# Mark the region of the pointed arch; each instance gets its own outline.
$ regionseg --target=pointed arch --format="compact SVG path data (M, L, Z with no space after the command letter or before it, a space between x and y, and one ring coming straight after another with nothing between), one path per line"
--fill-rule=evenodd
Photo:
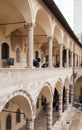
M76 78L74 88L75 86L74 90L75 88L75 100L79 99L79 98L82 94L82 75L80 75ZM81 99L80 97L80 99L79 102Z

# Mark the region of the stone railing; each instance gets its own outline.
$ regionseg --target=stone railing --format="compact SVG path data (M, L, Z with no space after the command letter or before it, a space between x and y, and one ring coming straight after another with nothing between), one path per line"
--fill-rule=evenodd
M55 68L55 69L53 68L49 69L51 68L42 69L44 68L40 69L31 69L25 68L27 69L0 69L0 88L10 87L11 86L15 86L19 84L19 85L23 84L34 83L38 81L39 82L43 81L47 81L59 78L63 79L63 78L67 76L71 76L72 74L72 69L70 68Z

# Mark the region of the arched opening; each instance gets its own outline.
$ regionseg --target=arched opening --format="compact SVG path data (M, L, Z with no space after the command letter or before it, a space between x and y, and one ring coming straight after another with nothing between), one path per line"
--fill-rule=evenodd
M53 123L54 125L57 120L58 120L59 116L59 94L57 89L55 88L54 92L53 103Z
M55 36L54 35L53 43L52 56L52 66L55 67L59 67L60 60L59 59L59 54L60 50L59 49L59 45L57 40Z
M74 100L77 102L81 102L82 104L82 76L81 76L76 80L75 85L75 91Z
M6 130L11 130L12 128L12 124L11 115L8 115L6 118Z
M2 59L6 59L6 61L9 57L9 45L7 43L3 43L2 46Z
M53 124L55 124L55 123L59 118L61 115L60 111L61 111L63 110L59 110L62 109L61 106L63 104L60 104L62 99L62 95L61 97L62 93L62 82L60 78L56 83L55 86L53 100Z
M35 129L33 130L37 130L38 129L39 130L44 129L42 130L46 130L48 126L47 125L47 121L48 117L47 112L47 106L49 102L51 105L52 101L52 95L50 89L46 84L41 90L38 97L36 105L36 112L35 125Z
M35 34L34 41L34 49L38 51L39 53L40 62L40 66L43 68L46 68L48 65L49 49L48 36L51 36L52 32L51 21L50 17L46 11L42 8L37 8L36 11L35 16L35 20L36 26L34 30L34 36ZM44 18L44 22L43 20Z
M21 121L21 113L20 109L17 109L16 114L16 123L20 123Z
M67 53L66 55L66 49L64 49L63 52L63 67L66 67L66 61L67 63L66 58Z
M24 90L22 90L14 92L12 95L9 95L6 101L7 101L4 107L1 112L1 116L2 115L0 118L2 124L3 122L3 127L5 126L5 122L6 124L7 129L5 130L12 130L13 125L15 130L16 128L21 130L24 129L29 126L29 122L26 121L32 119L33 119L33 109L34 111L33 107L32 100L30 96L27 92L23 91L25 92L21 92ZM7 115L10 115L11 115L12 119L12 123L10 122L11 120L10 116L8 118Z
M59 97L57 89L55 88L53 101L53 111L58 111L58 105Z

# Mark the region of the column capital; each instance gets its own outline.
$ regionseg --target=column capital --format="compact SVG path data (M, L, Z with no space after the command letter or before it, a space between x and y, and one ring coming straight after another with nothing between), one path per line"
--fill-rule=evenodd
M63 47L63 44L59 44L60 47Z
M53 37L52 36L48 36L48 40L50 43L53 39Z
M24 24L24 28L27 29L29 29L35 26L35 24L31 22L32 23L28 23Z

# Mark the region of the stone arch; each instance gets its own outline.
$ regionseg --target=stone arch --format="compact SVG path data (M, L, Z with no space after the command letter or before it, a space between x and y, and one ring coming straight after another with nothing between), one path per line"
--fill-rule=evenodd
M35 15L35 23L40 25L43 30L45 31L46 35L51 36L52 36L52 28L51 24L50 17L46 11L42 8L38 8ZM43 20L44 18L44 22Z
M31 118L33 117L33 113L34 109L33 101L30 95L27 91L21 89L16 91L15 91L7 96L6 98L5 96L5 99L1 107L1 112L3 108L10 100L12 100L19 105L19 106L24 112L26 117ZM22 103L21 104L21 102L22 102Z
M55 87L60 95L61 93L62 95L63 84L61 79L58 79L55 85Z
M77 77L75 79L75 83L74 84L76 84L76 82L80 79L78 78L82 77L82 75L77 75Z
M75 87L75 99L78 99L80 95L82 92L82 75L79 75L75 80L74 87L75 85L74 89Z
M53 98L51 86L49 83L44 83L39 91L37 96L36 101L37 103L38 98L41 93L44 94L45 94L45 96L48 102L52 102L52 96Z
M63 36L62 37L62 32L59 26L57 25L55 25L54 34L54 35L59 43L62 42Z

